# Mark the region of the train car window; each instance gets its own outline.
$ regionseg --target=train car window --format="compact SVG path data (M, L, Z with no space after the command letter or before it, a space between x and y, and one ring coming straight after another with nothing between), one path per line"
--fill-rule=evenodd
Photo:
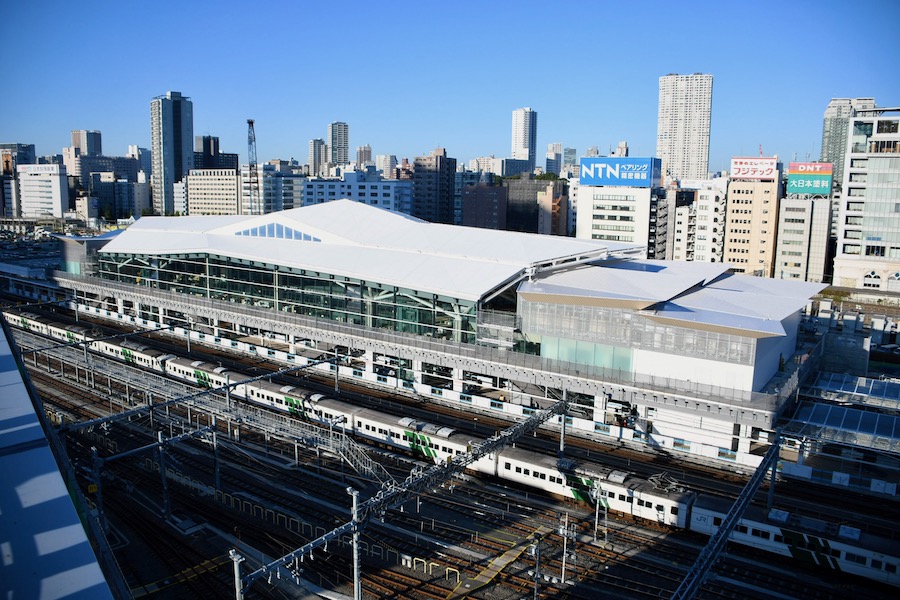
M872 559L871 563L871 567L874 569L878 570L882 570L883 563L880 560Z
M777 543L784 543L784 538L782 535L776 534L775 533L773 541ZM838 553L840 552L839 550Z
M657 512L664 512L664 508L663 505L657 504L655 508Z
M515 471L517 473L521 473L522 471L521 467L516 466Z
M634 498L630 496L626 498L626 502L629 503L633 503Z
M734 529L740 533L745 534L749 533L748 532L748 528L746 526L742 525L737 525Z
M524 469L524 475L528 476L529 474L530 476L530 469Z
M621 501L625 501L625 495L623 494L619 494L618 499Z
M717 527L721 525L722 523L722 518L720 517L714 517L713 520L713 525Z
M506 462L504 466L506 471L511 469L511 464L508 462Z
M678 506L672 506L670 509L670 513L673 515L677 515L679 514L679 510Z
M889 573L896 573L897 571L897 565L895 564L889 563L885 563L884 568L885 571Z

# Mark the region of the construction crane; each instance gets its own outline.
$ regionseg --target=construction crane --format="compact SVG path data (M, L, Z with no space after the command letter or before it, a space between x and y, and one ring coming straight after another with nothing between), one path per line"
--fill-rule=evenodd
M250 214L262 214L262 210L260 205L260 195L257 162L256 139L253 119L248 119L248 148L249 170L249 210Z

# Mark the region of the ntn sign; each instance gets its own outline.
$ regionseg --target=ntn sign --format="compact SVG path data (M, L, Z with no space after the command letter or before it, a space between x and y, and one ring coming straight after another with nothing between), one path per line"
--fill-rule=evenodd
M580 184L594 186L660 187L661 160L657 158L604 157L590 157L580 159Z

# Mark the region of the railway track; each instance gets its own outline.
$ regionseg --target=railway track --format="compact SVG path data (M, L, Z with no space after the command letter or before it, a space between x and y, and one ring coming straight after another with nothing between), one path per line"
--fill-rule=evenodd
M639 582L648 589L640 592L640 596L652 595L655 588L657 594L674 589L688 564L679 563L664 551L659 551L659 540L639 548L627 556L628 560L623 562L623 554L601 550L596 552L596 558L589 560L585 558L589 550L581 550L583 556L578 560L582 567L582 577L578 587L589 590L592 585L606 585L612 587L621 587L624 594L638 594L638 590L634 589L634 581ZM465 530L444 523L436 524L432 520L432 530L440 529L436 534L452 543L489 556L495 556L504 546L484 537L472 539L472 535ZM86 373L82 373L85 383L63 391L62 397L69 396L64 407L75 415L80 414L82 418L88 418L89 413L95 416L103 414L102 404L106 401L101 399L97 406L89 406L88 398L91 391L103 393L102 385L97 389L96 381L90 381ZM478 524L487 527L507 527L510 536L524 538L530 526L523 525L526 518L535 523L542 522L552 524L559 516L534 514L526 515L519 515L508 524L497 518L493 511L484 511L491 514ZM528 563L523 563L498 576L496 590L527 590L529 581L527 573ZM289 501L280 492L276 493L251 486L247 477L238 477L233 480L227 480L227 485L237 488L243 488L268 503L279 506L283 503L290 507L296 498ZM410 542L410 535L396 536L379 532L379 538L369 538L397 549L412 552L433 552L433 548L428 545L418 546ZM326 486L312 486L308 478L299 484L343 506L350 504L342 485L336 486L335 491L329 492ZM753 595L742 595L729 587L723 586L721 593L712 586L707 584L704 588L705 597L753 597ZM277 554L280 550L277 544L283 544L285 548L304 540L290 536L285 539L278 538L266 541L261 537L257 542L271 544L271 551ZM401 589L407 589L411 597L428 597L427 593L436 593L436 591L423 591L421 596L413 595L412 590L428 590L424 585L414 587L400 577L397 585ZM393 510L388 516L391 522L404 523L415 532L416 521ZM742 584L749 589L776 589L763 579L755 583L746 582ZM58 376L54 379L54 374L50 372L42 381L41 385L48 389L59 383ZM318 517L324 526L334 523L334 512L323 511ZM257 475L280 480L284 478L283 472L271 469ZM472 573L471 560L458 559L459 570ZM580 597L581 592L572 588L556 591L568 597ZM644 556L650 556L650 547L655 544L661 555L643 563ZM562 565L550 556L547 561L548 568L558 568ZM333 572L341 577L346 582L349 578L349 569ZM195 467L198 473L208 472L210 466L198 463ZM247 529L252 530L261 523L247 520ZM468 511L459 511L460 515L472 519L471 505ZM486 503L487 497L473 497L472 502ZM391 570L381 567L373 572L383 577L382 573ZM734 573L730 573L728 578L732 580L741 569L736 567ZM501 504L510 500L498 498L491 501ZM372 583L372 590L386 582L376 582ZM552 547L558 550L560 544L556 539ZM665 564L667 560L673 564L671 571ZM621 531L615 534L625 540L625 535ZM438 504L433 497L429 496L428 502ZM305 454L304 458L312 461L312 454ZM615 568L606 569L614 559ZM801 588L812 594L812 588ZM627 563L634 564L626 569L623 565ZM680 548L680 555L684 557L684 548ZM449 565L452 560L443 558ZM446 513L448 509L444 506L440 506ZM182 458L185 463L191 462L186 458ZM173 415L177 416L177 411L173 410ZM423 528L421 520L418 527ZM40 372L40 365L35 372ZM250 437L245 435L245 442ZM591 561L595 562L597 566L593 566ZM831 597L825 594L823 598ZM672 553L679 552L673 549Z

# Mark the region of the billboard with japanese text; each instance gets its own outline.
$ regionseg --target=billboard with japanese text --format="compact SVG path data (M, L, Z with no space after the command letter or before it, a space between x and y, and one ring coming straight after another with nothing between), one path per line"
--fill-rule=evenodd
M661 186L661 158L602 157L580 158L580 184L587 186L657 187Z
M787 194L804 194L827 195L831 194L833 170L831 163L809 163L789 162Z
M731 170L730 174L732 179L771 180L778 177L778 166L776 157L736 157L731 159Z

